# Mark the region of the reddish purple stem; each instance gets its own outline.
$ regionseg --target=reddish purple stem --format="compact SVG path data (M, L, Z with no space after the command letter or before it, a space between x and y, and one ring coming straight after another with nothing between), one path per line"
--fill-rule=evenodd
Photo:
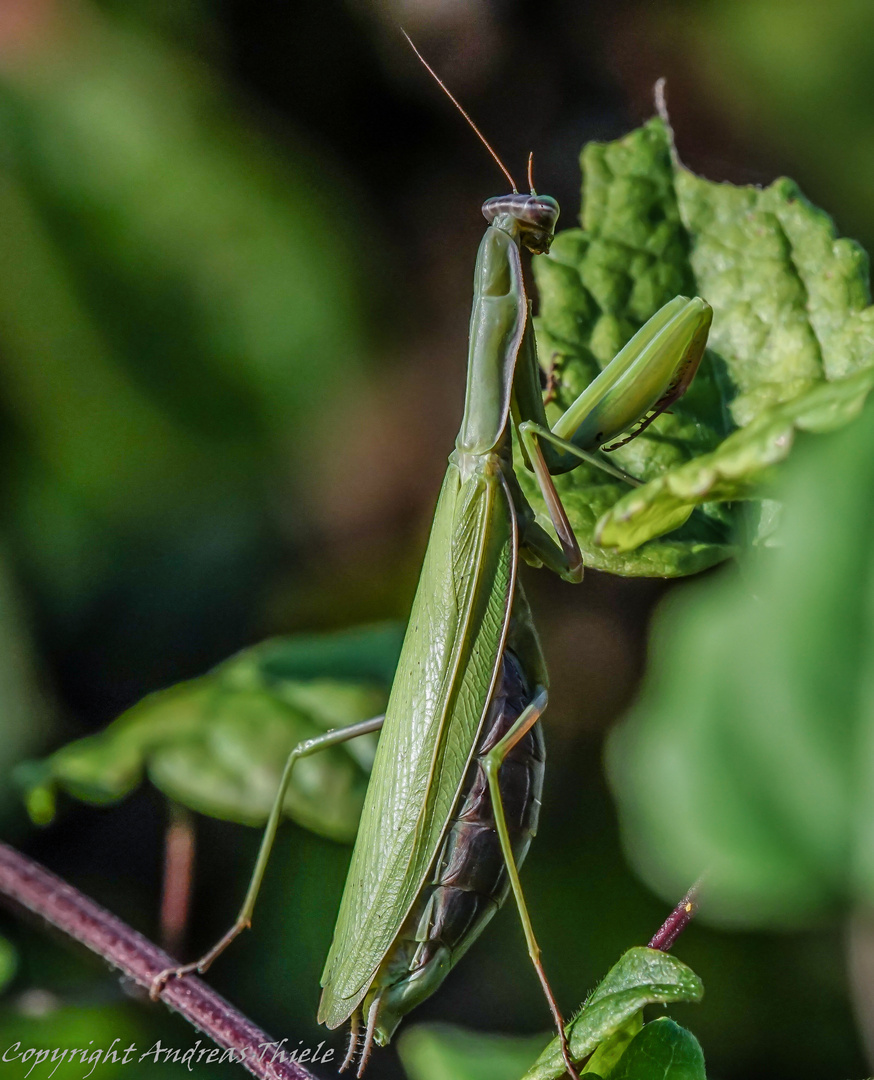
M5 844L0 843L0 894L37 915L106 960L143 988L148 989L157 974L176 963L169 955L100 906L35 862ZM198 978L189 975L182 980L169 980L160 997L173 1010L179 1013L223 1050L235 1049L234 1059L260 1080L316 1080L299 1062L282 1059L275 1049L279 1044L236 1010ZM294 1045L289 1039L284 1046L289 1049Z
M676 940L696 914L698 906L698 895L700 888L700 882L696 882L674 909L656 933L648 943L648 947L665 952L669 952Z

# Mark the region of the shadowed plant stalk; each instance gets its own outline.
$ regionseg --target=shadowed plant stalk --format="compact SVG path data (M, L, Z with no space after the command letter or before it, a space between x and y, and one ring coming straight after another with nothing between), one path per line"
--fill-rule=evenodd
M148 989L157 974L173 963L170 956L129 926L37 863L5 844L0 844L0 897L38 916L107 961L143 989ZM315 1076L299 1063L278 1052L281 1044L260 1029L196 977L168 983L161 996L166 1004L181 1015L229 1055L225 1060L234 1060L260 1080L316 1080Z

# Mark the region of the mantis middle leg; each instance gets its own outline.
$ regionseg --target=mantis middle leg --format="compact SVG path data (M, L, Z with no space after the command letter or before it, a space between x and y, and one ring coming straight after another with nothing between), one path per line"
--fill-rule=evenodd
M214 961L243 930L250 927L254 909L281 819L285 798L295 765L299 760L362 735L377 731L382 727L385 717L381 715L377 717L338 729L300 743L289 753L264 832L256 863L245 899L236 920L232 926L215 945L196 961L176 967L166 969L158 974L153 981L150 991L151 998L156 1001L166 983L171 977L180 977L193 972L204 973Z

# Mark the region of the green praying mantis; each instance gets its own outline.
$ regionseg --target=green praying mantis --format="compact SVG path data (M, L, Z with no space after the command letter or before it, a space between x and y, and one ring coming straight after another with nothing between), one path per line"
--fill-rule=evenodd
M199 961L163 972L152 987L156 998L168 978L205 969L250 922L294 767L300 759L370 731L381 733L334 935L324 971L318 1019L332 1029L350 1021L350 1043L342 1069L353 1063L364 1031L357 1070L360 1078L374 1044L387 1045L402 1017L433 993L512 891L531 958L557 1027L568 1074L578 1080L565 1037L563 1018L547 979L517 871L537 829L545 751L539 720L547 704L548 675L518 571L520 557L578 583L584 574L580 548L551 478L586 461L631 484L638 482L610 464L599 452L631 439L687 390L703 354L713 313L704 300L676 297L655 314L551 427L547 421L520 252L548 254L559 212L556 200L535 193L529 168L530 195L520 194L512 177L464 110L410 42L417 55L487 147L511 184L512 194L487 200L482 209L488 223L476 261L465 403L461 426L438 500L424 562L385 715L310 740L293 749L285 767L247 894L235 925ZM512 432L517 434L526 465L537 477L557 540L538 523L515 478Z

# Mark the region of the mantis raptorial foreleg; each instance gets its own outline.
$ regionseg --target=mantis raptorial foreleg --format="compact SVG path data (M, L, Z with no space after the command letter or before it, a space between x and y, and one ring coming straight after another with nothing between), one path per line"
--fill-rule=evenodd
M380 730L386 717L380 716L332 731L297 744L288 756L264 832L257 860L243 904L233 925L215 945L196 961L162 971L153 979L150 994L153 1000L157 999L169 978L182 976L195 972L203 974L241 932L250 927L254 909L282 816L284 803L295 765L302 759L360 736Z
M634 487L642 486L643 482L606 460L601 454L584 450L570 440L559 436L551 429L530 419L521 423L518 428L520 439L530 460L532 450L541 440L581 463L587 463L601 470L612 477ZM541 452L541 458L546 475L551 475ZM532 466L537 473L537 467L532 460Z
M584 567L580 547L565 510L545 463L539 445L535 442L531 445L530 457L552 524L559 541L559 546L536 521L530 519L526 522L520 522L520 546L538 562L576 584L583 579Z
M584 565L579 544L548 468L540 443L542 439L561 448L585 461L590 461L635 486L640 482L605 463L595 460L593 455L580 450L575 444L557 437L548 429L527 420L518 427L520 441L536 478L559 544L533 519L520 522L520 546L536 561L572 583L580 583L584 574Z
M602 447L612 449L636 436L656 417L686 392L703 357L713 313L706 301L677 296L658 310L639 330L555 422L549 425L544 408L530 307L514 376L514 420L521 436L522 426L545 441L545 457L550 473L566 472L585 461L633 484L635 480L614 467L596 452ZM522 445L529 463L527 445Z
M568 471L585 462L634 487L642 482L614 466L597 453L600 447L625 434L616 445L629 441L686 391L702 358L712 315L710 307L701 299L676 298L661 308L551 426L547 423L538 376L539 368L529 306L526 328L521 342L513 386L513 415L524 459L534 473L560 544L556 545L535 523L529 522L520 542L535 559L572 582L581 581L583 565L579 547L551 475Z
M559 546L534 522L528 522L520 538L521 544L537 561L570 582L579 584L584 574L584 566L579 544L549 470L542 450L540 440L553 444L584 461L592 463L633 486L639 486L641 482L598 460L593 455L581 450L569 441L558 438L548 429L529 421L519 425L520 439L536 478L551 521L559 541Z

